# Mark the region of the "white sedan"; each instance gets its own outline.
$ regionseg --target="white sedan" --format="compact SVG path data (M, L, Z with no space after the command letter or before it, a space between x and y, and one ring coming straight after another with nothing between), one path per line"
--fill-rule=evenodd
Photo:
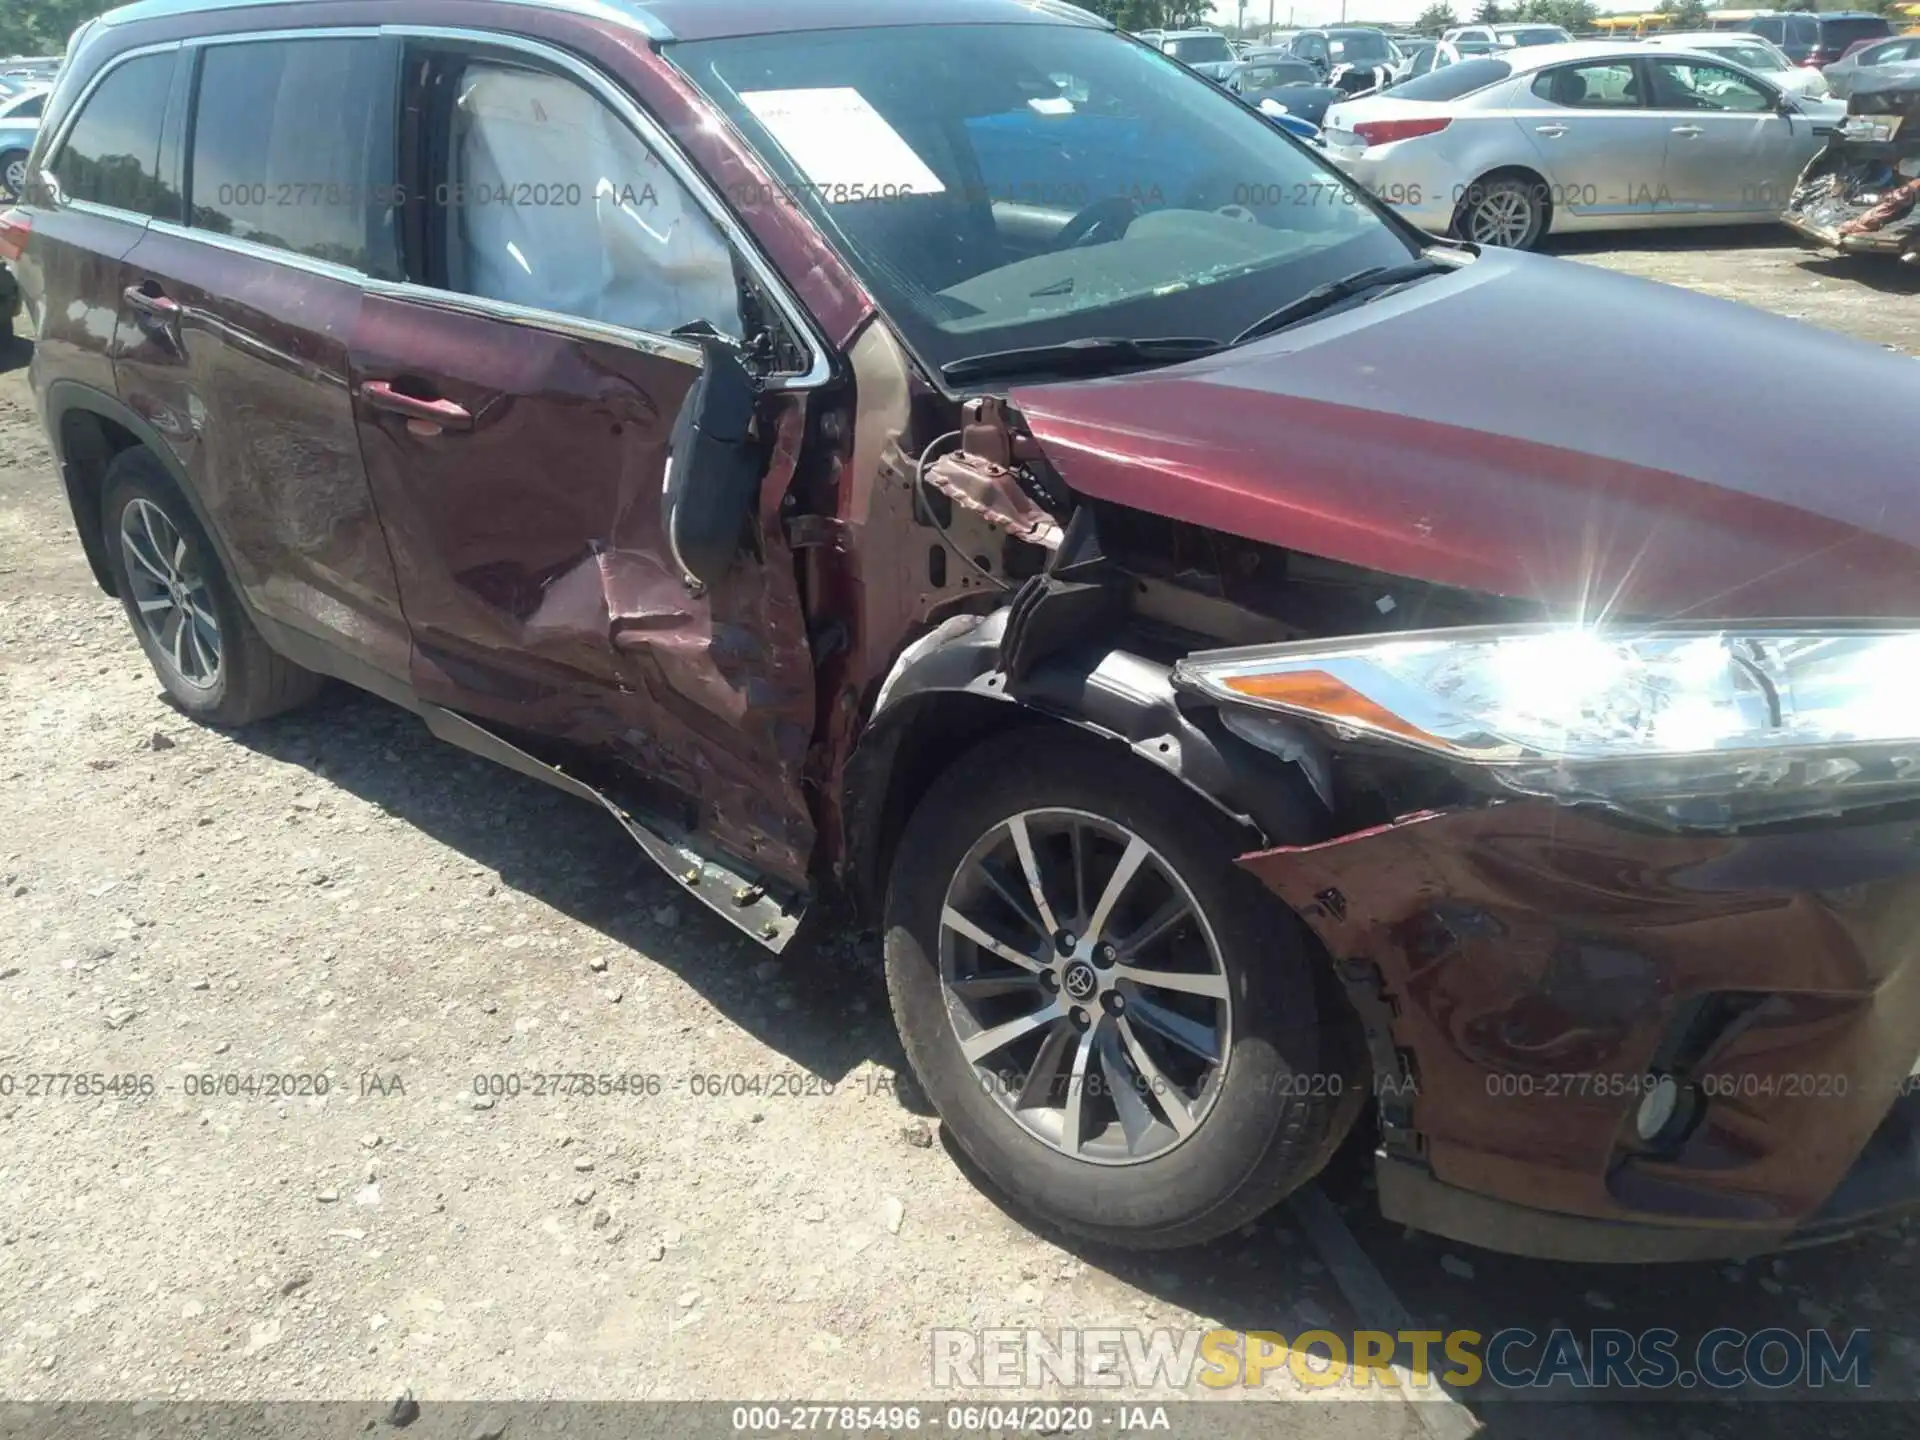
M1787 93L1816 99L1826 97L1830 92L1829 81L1819 68L1808 66L1796 66L1782 49L1758 34L1708 31L1652 34L1640 43L1647 48L1689 50L1726 60L1765 79Z
M1760 76L1705 53L1607 42L1514 48L1464 61L1382 92L1335 104L1326 111L1322 139L1332 160L1422 228L1488 245L1530 248L1548 233L1777 220L1803 167L1845 116L1841 102L1792 96Z

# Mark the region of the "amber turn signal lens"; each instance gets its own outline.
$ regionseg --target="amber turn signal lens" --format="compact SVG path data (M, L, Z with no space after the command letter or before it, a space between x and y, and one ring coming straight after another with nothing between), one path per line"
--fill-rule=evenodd
M1326 671L1316 669L1227 676L1222 682L1226 688L1251 699L1265 701L1355 727L1389 733L1433 747L1446 748L1443 742L1389 711Z

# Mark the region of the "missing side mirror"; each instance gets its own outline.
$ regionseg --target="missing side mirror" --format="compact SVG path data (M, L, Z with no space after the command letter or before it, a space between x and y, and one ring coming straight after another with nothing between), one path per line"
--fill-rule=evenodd
M689 582L708 588L725 579L743 543L765 468L762 452L750 433L760 387L744 366L737 344L709 330L683 336L701 346L705 360L700 374L686 395L670 436L662 493L662 521L674 559Z

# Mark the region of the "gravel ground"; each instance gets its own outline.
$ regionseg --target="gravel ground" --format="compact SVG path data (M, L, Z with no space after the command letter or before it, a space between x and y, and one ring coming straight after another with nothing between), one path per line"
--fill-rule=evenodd
M407 714L348 692L234 737L195 728L164 704L116 605L95 589L52 474L15 345L0 349L0 1010L0 1073L22 1077L0 1108L0 1398L456 1398L895 1398L930 1394L930 1329L1008 1325L1279 1329L1375 1324L1341 1284L1349 1273L1283 1211L1208 1251L1142 1258L1058 1247L1007 1216L949 1154L924 1106L902 1085L872 938L838 933L806 955L776 962L676 897L612 823L589 807L437 743ZM1372 1216L1362 1180L1329 1186L1362 1248L1413 1316L1427 1325L1863 1325L1877 1332L1875 1383L1912 1387L1919 1329L1908 1279L1917 1241L1902 1231L1780 1263L1622 1271L1515 1261L1394 1234ZM1912 353L1920 351L1919 275L1815 260L1764 232L1562 247L1562 253L1762 305ZM1681 1406L1657 1413L1608 1406L1597 1435L1709 1436L1881 1434L1883 1406ZM1320 1403L1291 1412L1289 1436L1434 1434L1406 1405ZM622 1095L476 1097L473 1078L559 1072L630 1077ZM26 1098L24 1076L51 1072L153 1077L151 1095ZM295 1076L295 1095L200 1093L221 1076ZM1514 1405L1484 1410L1488 1433L1533 1439L1543 1412ZM1552 1428L1577 1440L1582 1416L1570 1412Z

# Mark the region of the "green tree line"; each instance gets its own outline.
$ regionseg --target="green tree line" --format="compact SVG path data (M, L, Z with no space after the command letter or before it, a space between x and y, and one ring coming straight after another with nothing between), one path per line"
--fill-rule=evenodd
M113 7L98 0L0 0L0 56L19 54L62 54L71 34L81 23Z

